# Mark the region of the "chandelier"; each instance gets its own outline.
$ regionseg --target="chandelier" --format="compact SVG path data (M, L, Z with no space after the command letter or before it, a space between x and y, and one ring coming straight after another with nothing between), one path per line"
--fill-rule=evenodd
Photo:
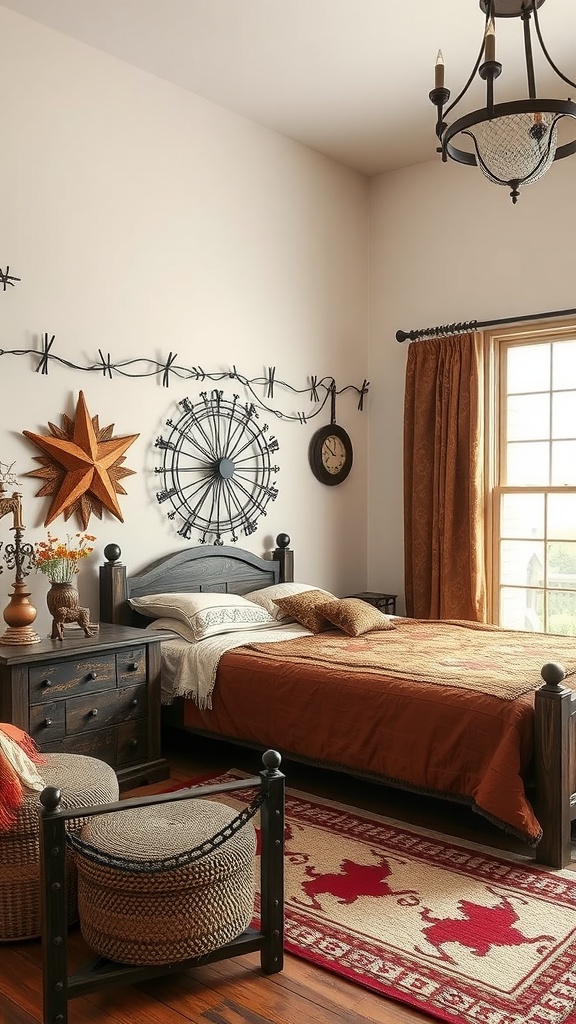
M546 0L480 0L480 7L487 17L479 55L465 87L449 106L450 92L444 85L444 60L439 50L435 68L434 89L428 94L437 111L436 133L440 143L438 149L444 163L449 158L463 164L478 166L491 182L509 187L513 204L517 202L520 188L541 178L553 162L576 152L576 139L558 146L558 127L563 118L576 118L576 103L568 99L539 99L536 93L531 30L533 21L541 50L548 64L559 78L576 89L576 85L559 70L550 57L542 39L538 18L538 9ZM528 90L527 98L496 104L494 100L494 83L502 71L502 64L496 60L496 19L518 17L523 25L524 51ZM456 108L467 92L477 73L486 84L486 105L447 123L447 117ZM467 136L471 141L471 149L458 148L464 143L459 136Z

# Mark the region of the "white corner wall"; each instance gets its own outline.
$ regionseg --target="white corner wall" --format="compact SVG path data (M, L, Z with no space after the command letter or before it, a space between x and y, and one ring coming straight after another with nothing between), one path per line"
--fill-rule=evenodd
M80 597L97 615L97 571L105 544L116 541L131 572L184 543L156 501L155 442L180 399L217 386L232 395L239 384L174 380L166 390L158 379L88 373L51 361L48 376L35 373L38 357L9 355L10 350L38 349L42 333L57 336L51 353L84 367L99 362L99 350L114 362L138 358L163 360L175 352L181 365L222 373L234 366L247 378L259 377L270 367L302 394L275 387L273 407L290 416L313 410L306 393L311 377L335 376L338 387L361 385L367 374L369 184L365 178L299 145L175 87L0 7L0 70L2 117L0 268L22 278L16 286L0 290L1 461L14 464L23 490L27 542L42 538L50 499L35 497L41 482L26 477L39 451L21 435L24 429L41 434L73 412L82 388L91 414L117 434L140 434L127 453L126 465L137 472L123 481L127 494L120 497L123 525L106 512L101 522L92 518L88 529L97 536L95 555L82 567ZM261 420L279 440L278 496L254 535L238 543L258 553L271 549L278 531L292 535L298 577L343 594L366 586L367 465L366 450L368 414L357 412L357 395L351 391L338 398L337 417L355 442L355 469L341 487L322 487L309 472L307 450L313 431L329 421L329 407L304 425L261 413ZM33 573L29 579L40 631L47 629L46 581ZM58 537L77 530L77 521L57 519L50 528ZM4 608L13 576L4 565L0 593ZM0 540L10 541L10 520L0 520ZM378 385L373 387L367 403L379 404Z
M576 308L576 158L568 158L555 164L541 181L523 190L516 206L511 203L506 189L490 184L476 169L435 161L371 179L371 316L369 378L378 400L371 403L369 421L369 587L404 593L402 461L403 449L403 397L407 345L395 342L397 328L408 330L473 319L482 320Z

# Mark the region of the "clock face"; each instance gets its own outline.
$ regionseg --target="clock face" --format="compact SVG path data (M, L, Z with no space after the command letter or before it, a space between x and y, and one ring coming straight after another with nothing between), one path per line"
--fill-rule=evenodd
M237 542L240 530L247 536L255 532L258 518L266 513L266 505L277 497L278 492L272 478L280 468L272 464L271 455L279 449L275 437L267 437L268 425L258 425L258 414L252 403L242 404L236 394L231 400L224 399L222 391L200 393L200 401L194 404L187 398L179 402L181 414L177 420L167 419L168 437L158 437L154 445L162 451L162 465L154 471L162 477L163 488L157 493L158 504L168 509L167 518L179 521L178 535L190 540L194 528L199 531L202 544L211 539L214 544L223 545L223 534L230 533L232 542Z
M333 475L337 475L341 473L345 464L346 456L346 449L340 437L335 434L331 434L323 440L322 449L322 463L327 472Z
M312 437L309 448L309 460L312 471L319 481L328 485L334 485L343 482L347 477L352 467L353 457L352 442L344 429L336 424L330 424L319 429Z

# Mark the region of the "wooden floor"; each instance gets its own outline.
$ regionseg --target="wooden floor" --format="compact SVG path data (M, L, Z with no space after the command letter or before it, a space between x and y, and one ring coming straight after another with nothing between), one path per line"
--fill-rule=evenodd
M386 999L287 954L283 973L266 977L260 970L258 953L135 986L117 988L69 1001L69 1024L262 1024L422 1024L432 1018ZM303 790L477 842L510 851L522 861L531 855L528 850L467 809L371 785L347 777L285 762L282 767L289 787ZM36 941L0 945L0 1024L41 1024L41 997L40 942ZM235 767L255 774L261 767L260 754L188 737L186 750L172 737L165 752L170 759L172 779L177 782L208 772ZM76 971L90 957L76 927L70 937L70 971ZM161 790L166 783L145 789L147 793Z

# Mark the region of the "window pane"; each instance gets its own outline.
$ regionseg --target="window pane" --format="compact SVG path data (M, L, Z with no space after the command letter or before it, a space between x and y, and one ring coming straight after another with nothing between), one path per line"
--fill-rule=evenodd
M502 540L500 547L500 569L502 582L519 586L527 585L532 586L542 586L544 582L544 544L540 541L528 541Z
M506 494L502 496L500 530L502 538L544 538L544 496L540 494Z
M507 405L507 436L510 441L520 440L545 439L550 438L550 393L544 394L517 395L509 397ZM576 432L570 436L576 436Z
M576 392L572 391L562 391L552 395L552 436L555 438L576 438Z
M547 534L549 539L566 540L576 540L576 494L570 493L566 494L549 494L547 500Z
M550 370L551 348L549 343L509 347L507 351L507 389L509 393L541 392L543 388L550 390Z
M547 486L549 482L549 469L550 447L547 442L533 442L529 443L515 442L507 444L507 476L506 483L510 486Z
M553 389L558 390L564 388L576 388L576 341L563 341L553 343Z
M542 632L544 628L542 615L543 599L543 592L530 590L526 588L513 588L509 587L501 589L500 612L500 625L507 629L524 630L536 632Z
M557 541L549 543L547 547L548 565L548 573L547 586L556 589L563 588L576 590L576 543L562 543Z
M576 485L576 441L554 441L552 444L552 465L551 482L553 486Z
M576 635L576 592L550 591L548 597L548 615L547 632L572 636Z

